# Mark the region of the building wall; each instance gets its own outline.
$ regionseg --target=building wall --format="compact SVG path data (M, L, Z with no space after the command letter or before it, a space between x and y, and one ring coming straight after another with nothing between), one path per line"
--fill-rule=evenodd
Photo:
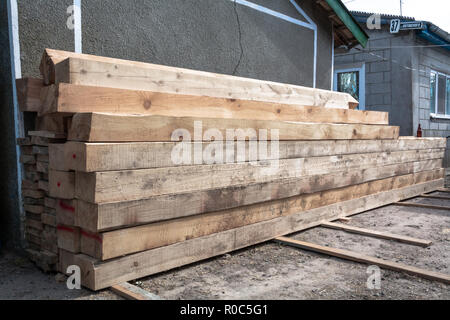
M396 35L390 34L387 26L383 25L381 30L371 30L365 29L369 36L368 47L359 50L355 48L347 52L335 54L335 70L353 66L358 67L365 64L365 109L368 110L389 112L389 124L400 126L400 135L412 135L413 130L412 127L413 110L412 105L412 74L410 69L412 65L411 55L406 48L398 48L402 46L410 46L414 43L411 33L400 33Z
M146 0L82 0L82 44L84 53L134 60L261 79L307 86L313 86L313 31L227 0ZM0 159L0 169L2 176L0 182L2 209L0 216L0 241L16 245L20 243L20 232L21 218L19 212L13 108L6 1L0 1L0 44L2 48L0 55L1 70L0 77L1 94L0 103L3 109L0 116L1 132L0 137L4 155ZM39 75L40 56L45 48L74 51L74 32L67 27L68 7L73 4L73 0L19 0L18 5L18 15L22 77ZM318 10L314 0L303 0L298 3L318 26L317 88L330 89L332 61L332 27L328 18ZM302 21L307 22L296 10L289 0L249 0L255 3Z

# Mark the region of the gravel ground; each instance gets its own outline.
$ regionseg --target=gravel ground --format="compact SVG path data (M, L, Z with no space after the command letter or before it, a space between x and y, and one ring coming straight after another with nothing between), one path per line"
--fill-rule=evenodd
M367 265L352 262L298 249L272 242L262 244L188 266L138 280L133 283L165 299L450 299L450 286L397 272L381 269L381 289L368 289L366 284L368 278ZM442 273L450 274L450 212L423 208L403 207L391 205L354 216L347 224L354 226L432 240L434 244L426 248L318 227L295 234L289 237L332 247L345 249ZM85 290L68 290L63 282L56 281L55 274L43 274L24 258L12 253L7 253L0 256L0 299L119 299L119 297L107 290L96 293ZM450 200L416 198L408 201L450 206ZM450 196L449 194L435 192L436 195Z

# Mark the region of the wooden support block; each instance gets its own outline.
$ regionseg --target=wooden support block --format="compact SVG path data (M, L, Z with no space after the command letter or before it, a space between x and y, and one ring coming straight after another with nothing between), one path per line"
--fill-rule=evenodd
M111 87L136 90L149 90L159 92L174 93L201 96L206 95L231 99L245 99L250 100L254 99L278 103L285 103L332 108L354 109L359 103L348 94L293 85L233 76L145 63L88 55L46 49L41 62L40 70L43 75L45 85L63 82L81 85Z
M48 147L44 146L33 145L32 148L32 153L34 154L47 155L49 154Z
M213 189L274 181L285 179L299 179L309 175L310 183L314 183L313 176L323 174L331 174L341 171L350 171L348 175L357 170L369 169L373 167L384 166L408 161L427 160L436 159L430 169L441 168L443 151L423 153L412 151L410 152L394 152L390 154L366 154L346 155L337 159L333 156L329 157L306 158L259 162L255 164L250 163L199 165L122 171L92 172L76 172L75 184L75 192L76 198L92 203L138 200L164 194L193 192L198 190Z
M73 116L68 135L68 140L92 142L167 142L177 140L173 138L174 134L178 139L178 134L185 134L185 140L188 134L193 141L211 141L211 137L208 137L202 133L212 128L216 140L225 140L227 135L239 140L249 139L247 128L250 128L251 136L255 135L263 129L267 130L267 138L272 140L275 131L279 140L312 140L335 139L339 140L354 139L397 139L399 135L399 127L395 126L378 125L344 124L311 123L253 120L182 117L171 117L147 115L126 115L91 113L78 113Z
M48 181L43 180L39 180L38 184L38 188L47 192L49 191L49 188Z
M294 214L313 208L325 206L339 201L339 197L346 200L361 196L366 196L373 193L375 188L367 190L368 186L359 185L352 188L337 190L331 190L325 193L294 197L283 200L259 203L254 205L214 212L140 226L95 234L82 231L81 238L81 252L98 259L105 260L132 253L169 245L175 243L243 226ZM378 188L383 190L383 186L391 186L387 181L378 180L373 185L378 184ZM414 185L414 175L411 175L409 185ZM395 177L392 185L400 182L401 178ZM362 190L362 194L357 192L356 190ZM432 174L429 179L433 178Z
M75 264L80 266L82 277L82 285L93 290L99 290L120 283L165 271L259 243L281 236L319 225L323 222L332 220L343 215L352 215L435 189L444 185L444 179L437 180L406 187L400 189L383 192L298 213L217 233L202 237L188 240L171 245L122 257L105 262L101 262L83 254L73 255L67 254L62 258L61 265Z
M41 199L28 198L30 197L24 197L24 204L35 205L42 205L46 204L44 203L44 199L40 198Z
M44 213L42 214L41 215L41 220L43 224L48 225L54 227L58 226L57 225L56 220L56 216L45 213Z
M66 138L66 134L64 133L60 133L49 131L29 131L28 134L29 135L33 137L37 137L51 139L64 139Z
M428 279L430 280L442 282L448 284L450 283L450 275L448 275L419 268L398 263L365 255L363 254L342 249L328 247L284 237L278 237L274 240L280 243L288 245L307 250L321 253L340 258L367 264L372 265L376 265L380 267L396 271L404 272L416 276Z
M36 236L40 236L40 232L38 232L43 230L43 226L41 221L39 221L32 219L27 219L26 222L26 226L27 228L31 228L36 230L40 230L35 233L31 232L30 233Z
M53 198L49 197L45 197L44 203L46 207L47 207L51 208L56 209L57 205L57 203L58 199Z
M419 203L407 202L396 202L392 204L394 205L412 207L427 208L431 209L444 210L450 210L450 207L441 206L435 205L423 204Z
M40 98L40 94L41 90L44 86L43 80L36 78L22 78L16 80L17 98L18 99L19 109L22 112L39 112L41 108L42 104Z
M27 189L38 190L39 188L39 187L38 183L32 180L27 180L25 178L22 182L21 186L23 189Z
M45 196L45 192L42 190L23 189L22 189L22 195L25 197L34 198L32 199L37 199L44 198Z
M24 164L36 164L36 157L34 155L30 155L22 154L20 156L20 162Z
M30 146L32 145L31 140L29 137L24 137L20 138L17 138L16 143L17 141L17 145L24 146Z
M127 282L126 282L111 286L112 291L120 296L130 300L160 300L162 299L158 296L142 289Z
M31 181L34 183L35 183L42 179L42 174L38 172L34 171L28 171L26 168L24 171L24 176L25 180Z
M36 205L24 204L24 207L25 211L32 212L30 213L40 214L44 212L44 206L42 205Z
M48 163L40 161L37 161L36 164L36 168L37 172L43 173L46 174L48 173Z
M64 171L74 170L87 172L171 167L183 165L187 163L175 163L172 159L172 152L178 144L177 142L93 143L89 143L68 141L64 144L53 144L49 146L50 169ZM335 140L313 141L279 141L278 155L269 151L265 159L269 160L276 158L280 159L303 158L350 154L384 152L395 152L417 150L424 150L420 153L426 153L425 149L445 149L445 139L433 139L419 138L417 139L375 140ZM193 162L196 146L200 144L202 153L210 146L218 143L211 142L193 143L187 143L189 152L188 156ZM244 142L245 158L242 160L233 155L234 163L248 161L249 142ZM233 142L225 142L222 146L222 153L226 155L227 146L235 144ZM258 153L257 160L264 160Z
M58 248L66 250L73 253L77 253L80 252L80 229L76 227L59 225L57 227L57 236Z
M75 198L75 173L73 172L62 171L50 170L49 175L49 194L51 197L65 199L71 199Z
M388 113L384 112L351 110L289 104L260 101L256 98L251 100L233 99L216 97L166 93L150 91L142 91L90 86L83 86L62 83L46 87L46 96L40 114L56 113L75 114L73 113L93 112L141 114L183 117L199 117L229 119L269 120L330 123L388 124Z
M101 203L95 204L77 200L76 205L76 225L93 232L161 221L221 210L230 209L257 203L341 188L347 188L349 192L342 192L342 194L349 194L360 195L367 190L373 190L384 191L393 186L416 183L423 181L441 178L443 170L420 172L433 167L432 163L425 161L418 164L414 163L394 165L376 168L371 168L361 171L340 172L318 176L308 176L300 179L273 181L260 184L250 184L243 186L228 187L220 189L209 189L192 192L172 194L152 197L147 199L119 202ZM343 201L343 197L336 195L337 199ZM410 175L395 178L396 175ZM356 184L360 187L348 187ZM67 213L72 217L72 212ZM66 207L72 209L71 205Z
M378 238L397 241L409 244L425 247L430 246L433 242L429 240L426 240L405 236L393 234L388 232L384 232L378 231L362 228L336 223L326 222L320 225L323 227L340 230L344 231L363 235Z

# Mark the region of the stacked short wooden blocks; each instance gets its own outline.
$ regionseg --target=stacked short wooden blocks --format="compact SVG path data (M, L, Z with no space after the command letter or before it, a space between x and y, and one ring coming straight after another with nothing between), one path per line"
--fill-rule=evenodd
M48 203L55 215L60 272L64 272L70 264L81 266L83 285L94 290L167 270L265 241L342 217L358 213L443 187L442 162L446 139L430 138L398 137L399 128L388 125L388 113L353 110L357 102L346 94L269 82L129 61L50 50L46 50L41 65L44 84L40 91L40 104L37 111L40 117L64 117L63 133L67 135L67 143L49 143ZM263 134L268 134L268 147L257 145L258 152L251 155L254 140L248 141L247 129L253 129L261 140ZM234 130L232 139L222 142L230 130ZM179 136L192 138L180 144ZM272 146L270 138L276 138L278 144ZM239 145L246 151L238 156ZM247 132L242 136L237 134L240 129Z

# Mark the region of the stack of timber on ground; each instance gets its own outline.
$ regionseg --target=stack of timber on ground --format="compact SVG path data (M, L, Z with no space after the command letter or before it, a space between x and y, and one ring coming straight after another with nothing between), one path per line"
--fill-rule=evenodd
M44 85L40 91L39 117L63 118L67 143L49 144L49 196L55 200L60 272L65 272L67 266L75 264L81 267L83 286L96 290L212 257L347 216L429 192L444 186L442 163L446 141L440 138L399 137L399 128L388 125L388 113L354 110L358 102L347 94L238 77L46 49L40 64ZM250 129L261 135L266 128L268 138L279 138L278 146L267 143L269 151L262 147L254 158L249 157L254 142L239 136L221 144L231 129ZM192 140L180 143L178 138L187 132ZM240 158L235 151L242 147L246 155Z
M55 199L48 197L48 180L49 156L48 147L49 143L65 142L65 136L61 117L60 122L53 116L38 117L37 112L43 107L39 97L43 86L43 79L26 78L17 80L17 87L19 107L21 112L26 112L34 120L32 128L26 128L27 136L17 140L20 151L20 161L23 166L22 192L23 204L23 209L25 213L25 238L27 242L27 252L31 260L44 271L56 271L58 251L56 233Z

